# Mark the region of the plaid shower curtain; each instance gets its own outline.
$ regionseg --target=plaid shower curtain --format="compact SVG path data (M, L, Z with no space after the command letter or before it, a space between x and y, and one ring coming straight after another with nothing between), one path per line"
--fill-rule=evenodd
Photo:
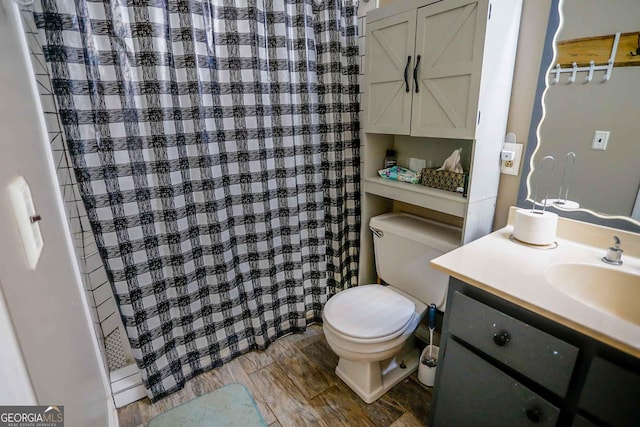
M324 303L331 294L356 284L359 240L359 142L356 25L356 0L36 0L35 20L40 30L65 133L81 193L138 364L152 401L182 387L187 379L252 349L264 348L276 338L319 320Z

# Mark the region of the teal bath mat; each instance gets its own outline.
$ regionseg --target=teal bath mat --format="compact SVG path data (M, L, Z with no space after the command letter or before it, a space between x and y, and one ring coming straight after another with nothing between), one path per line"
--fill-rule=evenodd
M228 427L266 427L266 424L259 411L254 400L243 384L230 384L173 408L155 417L148 422L147 427L209 427L213 426Z

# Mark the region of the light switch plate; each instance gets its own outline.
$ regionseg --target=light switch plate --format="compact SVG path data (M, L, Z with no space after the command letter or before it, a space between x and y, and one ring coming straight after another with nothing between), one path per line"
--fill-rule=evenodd
M591 147L592 150L605 151L607 146L610 133L609 131L601 131L595 130L594 135Z
M9 186L9 191L11 198L18 227L25 252L28 267L32 270L35 270L44 246L38 220L31 220L37 215L29 187L23 176L20 176L13 180Z

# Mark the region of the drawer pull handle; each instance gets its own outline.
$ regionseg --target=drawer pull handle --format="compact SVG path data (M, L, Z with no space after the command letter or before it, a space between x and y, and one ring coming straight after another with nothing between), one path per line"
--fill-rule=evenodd
M508 332L503 330L499 332L493 336L493 340L495 344L501 347L505 346L510 340L510 335Z
M543 412L541 408L538 406L533 406L525 411L527 418L534 423L538 423L542 420L543 416Z

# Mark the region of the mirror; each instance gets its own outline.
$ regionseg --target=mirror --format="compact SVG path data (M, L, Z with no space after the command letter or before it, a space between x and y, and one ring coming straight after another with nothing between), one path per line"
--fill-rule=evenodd
M553 0L541 66L536 98L518 198L518 207L532 207L534 196L538 202L546 198L568 200L564 205L548 203L546 207L563 216L629 230L640 232L640 124L638 113L640 109L640 65L617 66L621 54L633 61L631 50L635 51L639 36L623 34L640 31L640 2L636 0ZM619 51L608 81L604 80L606 69L606 57L601 70L596 66L591 74L589 61L581 63L580 52L596 50L592 40L597 36L611 35L605 55L610 57L617 31L622 33L618 43ZM592 149L592 143L601 141L602 137L593 138L596 131L609 131L606 151ZM556 61L565 62L567 50L572 54L569 58L580 63L574 77L573 64L562 64L562 72L556 73ZM541 175L540 164L545 156L552 156L556 159L553 174L548 172L551 165L548 160ZM575 165L566 169L567 153L575 153ZM629 48L629 37L633 37L633 49ZM568 188L563 183L563 177L570 180ZM572 48L565 47L570 39ZM590 73L592 81L586 81ZM558 51L558 42L563 47Z

